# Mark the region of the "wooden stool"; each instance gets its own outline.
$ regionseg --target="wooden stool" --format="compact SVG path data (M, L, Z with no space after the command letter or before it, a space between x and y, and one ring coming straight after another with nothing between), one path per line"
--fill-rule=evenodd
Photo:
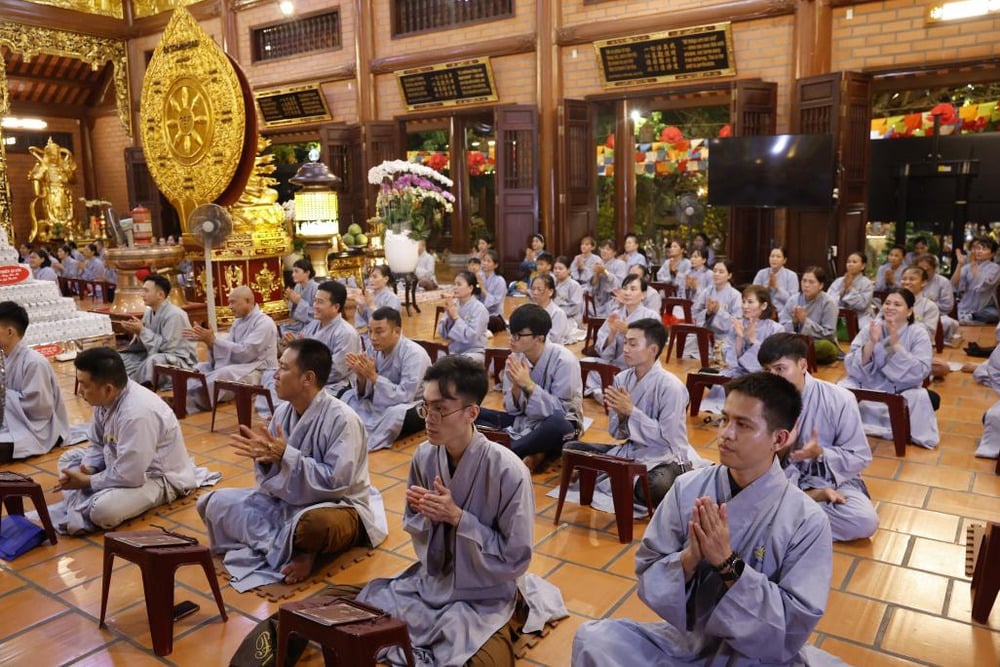
M324 661L327 666L339 665L343 667L375 667L376 656L381 649L396 646L401 647L409 665L415 665L408 629L406 623L389 615L382 615L374 619L329 626L295 612L305 609L324 606L338 599L334 597L319 597L285 604L279 608L276 665L284 665L289 637L293 633L319 643L323 650ZM352 604L380 614L380 610L352 600Z
M807 369L811 374L815 374L818 370L818 364L816 360L815 345L815 339L809 335L803 334L793 334L807 345Z
M676 343L676 354L679 361L682 357L687 335L692 334L696 336L698 344L700 360L703 367L710 365L710 358L709 354L714 338L712 331L708 328L685 323L671 325L667 349L666 363L670 361L671 352Z
M583 319L585 323L590 317L597 317L597 311L596 302L591 294L585 291L584 296L584 308Z
M719 373L688 372L686 379L686 387L688 391L690 400L689 414L692 416L697 416L700 410L700 406L703 398L705 388L709 386L720 385L724 385L734 378Z
M935 349L939 354L943 352L944 348L944 332L942 324L939 317L938 321L934 339Z
M692 312L692 301L687 299L676 297L667 297L662 300L661 305L661 315L665 314L672 313L675 307L682 307L683 317L683 322L689 324L694 324Z
M502 384L502 379L501 375L504 371L507 359L513 351L508 348L485 348L484 364L489 375L492 367L492 376L495 384Z
M158 365L153 366L152 383L154 390L159 387L159 375L164 374L171 378L173 393L171 406L177 419L184 419L187 414L187 379L192 378L198 379L205 391L206 397L210 397L206 376L199 371L166 365Z
M980 525L975 526L977 530L983 530L979 541L971 583L972 609L971 615L974 621L984 624L988 623L989 616L1000 590L1000 524L990 522L984 527Z
M582 353L585 356L599 356L595 348L596 344L596 339L599 331L606 321L607 318L592 316L586 318L587 328Z
M839 308L839 317L844 319L848 338L848 343L852 342L857 336L860 330L858 317L856 312L849 308Z
M648 284L650 288L660 292L662 298L664 299L671 298L676 296L677 289L675 285L671 283L654 281L650 281Z
M422 347L428 354L432 364L436 362L440 354L448 355L448 345L443 343L438 343L431 341L420 340L414 339L414 341Z
M441 315L445 313L445 307L442 305L437 305L435 311L434 325L432 334L432 338L438 336L438 332L439 322Z
M594 372L600 376L602 392L612 385L615 375L623 370L613 365L599 361L581 360L580 363L582 384L585 390L589 373ZM609 412L607 406L603 405L606 415Z
M563 449L562 455L562 472L558 503L553 525L558 525L566 495L574 469L579 469L580 497L580 505L591 505L597 472L602 472L608 475L610 481L620 543L631 543L633 536L633 488L636 476L641 479L645 495L649 519L653 514L647 469L645 465L628 459L596 453Z
M512 437L504 430L500 430L491 428L487 428L477 424L477 430L485 437L489 440L510 449Z
M262 386L240 382L219 380L214 383L212 399L212 418L210 432L214 432L215 419L219 402L219 391L232 391L235 395L234 401L236 406L239 425L250 428L252 423L254 398L259 395L263 395L273 416L274 408L270 391Z
M17 473L3 472L0 476L0 516L5 506L9 515L24 515L23 498L28 496L35 507L51 545L57 544L57 537L49 515L42 488L39 484L30 478Z
M174 580L176 569L184 565L200 564L203 568L214 595L221 616L224 622L228 619L223 603L209 548L195 543L186 545L154 547L140 547L123 542L120 538L145 538L168 535L162 531L154 530L112 532L104 534L104 547L101 608L98 627L104 627L113 560L117 556L138 565L141 572L148 619L155 654L159 656L169 655L172 651L173 634Z
M910 416L907 402L902 395L882 391L848 387L858 402L867 401L882 403L888 407L891 427L896 456L901 457L905 456L907 445L910 439Z

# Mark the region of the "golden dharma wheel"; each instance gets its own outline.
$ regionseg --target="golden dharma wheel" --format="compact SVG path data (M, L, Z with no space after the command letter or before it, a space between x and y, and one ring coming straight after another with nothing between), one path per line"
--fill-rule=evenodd
M155 51L143 80L140 129L148 168L156 184L178 210L185 232L190 213L197 205L219 200L229 193L242 191L251 172L255 153L256 119L249 87L229 57L199 25L186 9L178 8L174 12ZM225 206L233 201L218 201Z

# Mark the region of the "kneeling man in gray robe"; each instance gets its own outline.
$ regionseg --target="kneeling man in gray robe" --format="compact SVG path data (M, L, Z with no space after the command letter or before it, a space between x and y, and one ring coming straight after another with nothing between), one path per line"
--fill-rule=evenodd
M0 463L46 453L67 436L69 431L67 411L62 399L59 385L50 362L39 353L23 344L22 340L29 324L29 318L25 309L14 301L0 302L0 348L6 356L3 384L6 399L0 427Z
M483 364L457 354L442 358L430 368L424 378L424 400L418 408L426 420L428 441L418 446L411 462L403 523L419 560L394 579L375 579L358 594L358 599L406 620L418 665L461 665L465 664L514 665L514 654L509 625L513 620L519 589L531 610L523 630L538 631L548 619L567 615L558 589L537 577L525 574L531 561L535 515L531 476L513 451L489 441L473 427L488 386ZM396 665L400 655L389 654L389 660Z
M825 610L832 571L832 542L828 519L816 503L786 478L775 456L787 444L801 409L801 397L793 385L779 376L756 372L729 382L719 437L720 465L695 470L678 478L655 513L636 554L639 597L664 620L656 624L621 619L590 622L578 628L573 645L572 665L579 667L614 665L679 665L809 664L810 646L803 656L804 645Z
M128 378L120 354L109 348L96 348L80 352L74 362L83 398L94 407L94 420L89 434L90 446L66 451L58 460L59 477L57 489L62 489L64 501L49 508L57 531L73 535L115 527L127 519L191 493L205 478L205 471L195 468L187 452L177 418L167 404L157 395Z
M158 364L176 366L184 368L193 368L197 362L197 350L195 341L182 337L183 330L191 326L186 312L168 300L171 289L170 281L162 275L152 274L143 281L143 300L147 308L141 320L133 318L129 321L122 322L122 327L135 338L121 354L130 379L151 387L153 367Z
M336 554L358 544L376 546L386 538L387 524L379 493L371 487L363 424L349 407L323 390L331 365L331 351L320 341L304 338L290 341L280 360L275 385L282 404L277 408L268 428L249 429L241 426L242 436L234 436L235 453L253 460L257 489L222 489L199 499L197 510L207 525L212 551L225 554L224 563L232 577L231 584L238 592L282 580L294 584L308 577L318 554Z

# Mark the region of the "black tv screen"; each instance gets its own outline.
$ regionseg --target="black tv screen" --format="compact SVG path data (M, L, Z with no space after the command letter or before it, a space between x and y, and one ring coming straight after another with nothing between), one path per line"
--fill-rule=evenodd
M825 134L811 134L715 138L709 141L708 203L721 206L778 207L822 209L829 209L833 207L834 169L833 136Z

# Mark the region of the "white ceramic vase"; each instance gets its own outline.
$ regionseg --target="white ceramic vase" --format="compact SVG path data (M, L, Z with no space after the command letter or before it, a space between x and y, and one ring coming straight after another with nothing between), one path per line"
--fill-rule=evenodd
M410 237L410 230L405 230L400 233L396 233L386 228L385 236L384 251L387 263L394 274L406 274L411 273L415 270L419 255L418 242Z

